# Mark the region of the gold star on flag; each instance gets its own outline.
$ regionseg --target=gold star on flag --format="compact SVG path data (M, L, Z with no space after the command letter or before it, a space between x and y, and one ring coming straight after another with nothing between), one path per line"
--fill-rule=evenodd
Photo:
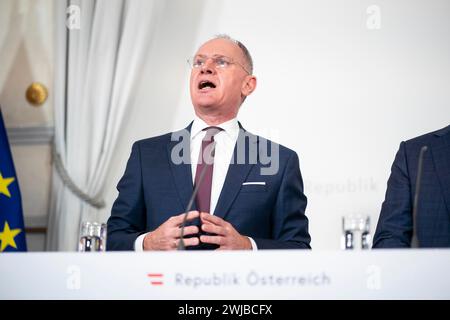
M7 221L5 221L3 232L0 232L0 240L1 244L0 248L0 252L4 251L4 250L8 245L12 247L17 249L17 246L14 240L14 239L21 231L21 229L13 229L11 230Z
M0 194L3 194L7 196L7 197L11 197L11 195L8 189L8 186L16 179L12 177L8 178L3 178L2 174L0 172Z

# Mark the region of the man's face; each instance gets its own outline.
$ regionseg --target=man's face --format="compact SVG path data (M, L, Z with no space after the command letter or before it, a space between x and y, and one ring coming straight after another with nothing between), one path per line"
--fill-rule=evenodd
M204 115L212 115L217 114L225 116L235 117L242 102L243 97L248 95L253 91L256 84L256 79L245 71L243 67L248 68L245 62L244 56L240 48L236 44L229 40L225 39L215 39L207 42L199 48L193 60L204 62L201 65L192 69L190 81L190 87L191 99L197 114ZM224 60L234 62L226 66L218 67L215 63L222 56Z

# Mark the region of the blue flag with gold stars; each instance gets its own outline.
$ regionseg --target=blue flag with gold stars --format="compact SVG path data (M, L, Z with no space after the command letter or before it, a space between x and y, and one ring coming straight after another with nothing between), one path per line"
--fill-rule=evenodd
M26 244L24 224L20 192L12 157L0 108L0 252L13 251L27 251Z

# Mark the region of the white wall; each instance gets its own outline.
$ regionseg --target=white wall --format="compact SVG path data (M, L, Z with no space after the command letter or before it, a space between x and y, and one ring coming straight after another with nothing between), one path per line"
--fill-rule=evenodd
M245 102L239 117L246 129L274 139L298 152L308 200L307 214L310 219L312 247L316 249L336 249L340 248L341 216L348 214L370 215L374 231L391 166L400 141L446 126L450 123L450 19L450 1L360 1L354 0L290 1L286 0L206 1L180 1L170 1L152 52L143 70L143 77L134 102L134 109L129 116L111 173L107 197L109 208L117 195L115 185L122 174L134 140L163 133L186 126L193 115L188 88L189 69L184 65L185 59L193 54L199 44L218 33L227 33L245 43L253 55L258 83L257 91ZM381 29L369 30L366 23L369 16L365 10L375 3L381 10Z

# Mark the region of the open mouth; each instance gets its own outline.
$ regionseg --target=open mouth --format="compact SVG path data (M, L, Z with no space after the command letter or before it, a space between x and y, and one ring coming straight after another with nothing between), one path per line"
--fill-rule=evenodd
M202 90L207 88L212 89L216 88L216 86L213 82L206 80L204 81L200 81L199 86L198 84L198 89Z

